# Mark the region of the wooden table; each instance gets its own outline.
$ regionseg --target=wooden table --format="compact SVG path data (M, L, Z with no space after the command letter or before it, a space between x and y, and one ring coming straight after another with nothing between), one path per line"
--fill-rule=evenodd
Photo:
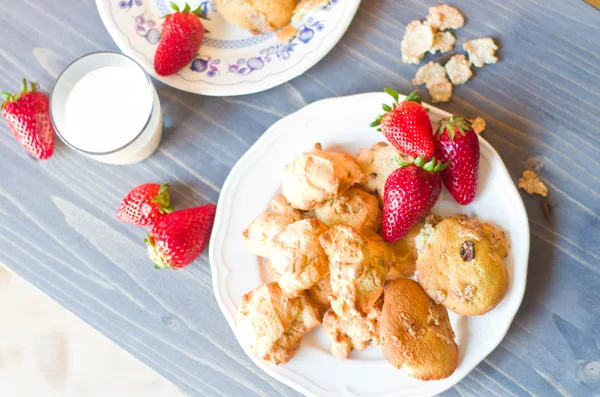
M207 254L185 270L176 272L154 271L143 246L143 230L117 222L114 215L121 197L134 186L148 181L171 182L175 204L181 207L217 201L221 185L235 162L272 123L309 103L322 98L374 91L390 85L407 94L415 88L411 82L417 67L400 63L400 41L406 23L426 16L427 8L438 1L390 0L365 0L347 34L327 57L303 76L267 92L243 97L219 98L196 96L157 84L165 115L166 134L156 155L135 166L107 166L80 156L58 141L53 159L36 163L10 136L2 122L0 194L1 231L0 261L179 386L184 392L194 396L298 395L263 373L244 355L214 300ZM552 216L544 218L538 198L521 193L529 214L532 240L527 291L520 311L502 344L457 386L443 395L482 396L600 396L600 81L600 12L580 0L541 0L477 1L458 0L454 3L466 13L468 25L457 33L458 43L472 38L492 36L500 43L500 63L477 70L474 79L456 88L452 100L440 108L470 116L482 116L489 124L483 136L500 152L515 182L526 168L536 169L548 186ZM63 0L59 2L24 0L6 3L0 16L0 82L3 89L16 90L22 77L39 80L43 89L50 90L57 75L75 57L98 50L118 50L101 23L93 0Z

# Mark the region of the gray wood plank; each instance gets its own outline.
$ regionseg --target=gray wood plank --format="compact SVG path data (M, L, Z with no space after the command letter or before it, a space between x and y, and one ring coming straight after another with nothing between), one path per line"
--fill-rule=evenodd
M148 262L139 229L115 221L115 211L120 199L132 186L149 181L172 181L175 205L188 206L217 201L221 186L234 163L274 121L318 99L378 90L390 85L405 93L414 90L411 80L418 66L401 64L399 46L404 27L411 20L423 18L434 1L365 0L345 37L325 59L301 77L266 92L243 97L215 98L196 96L157 83L165 116L165 136L158 152L148 161L128 167L105 166L77 155L58 141L54 159L40 164L30 159L1 124L0 159L0 261L179 386L191 396L298 395L294 391L263 374L242 352L218 308L212 292L207 254L181 272L153 272ZM600 176L596 171L600 165L600 12L579 0L518 0L477 2L458 0L452 2L467 15L467 25L456 33L458 42L489 35L499 41L501 62L478 70L474 79L455 89L453 100L442 109L487 119L486 138L503 157L515 181L526 168L538 163L539 174L549 186L553 217L544 219L538 198L523 195L530 219L532 242L526 298L504 342L463 381L444 396L600 396ZM0 87L13 90L23 76L37 80L47 91L63 68L76 57L97 50L118 50L102 25L93 0L50 2L27 0L6 4L0 16Z

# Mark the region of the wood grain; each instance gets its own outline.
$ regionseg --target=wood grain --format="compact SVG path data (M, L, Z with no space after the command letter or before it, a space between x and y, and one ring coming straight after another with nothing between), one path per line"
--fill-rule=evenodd
M154 272L141 242L143 231L115 221L115 211L122 196L135 185L150 181L171 182L177 206L188 206L217 201L221 186L234 163L273 122L309 103L327 97L375 91L390 85L407 94L414 89L411 81L418 66L401 64L399 46L405 24L424 17L435 1L397 0L365 0L345 37L326 58L303 76L267 92L242 97L218 98L195 96L157 83L165 117L165 136L158 152L147 161L128 167L107 166L82 157L58 142L55 155L49 162L34 162L1 125L0 188L0 261L175 383L190 396L289 396L298 394L259 371L238 346L213 297L210 272L206 255L182 272ZM500 43L500 63L477 70L474 79L456 88L452 101L441 108L471 117L482 116L488 123L485 137L501 155L515 181L526 168L535 166L548 186L552 217L544 218L538 198L523 194L530 219L532 242L526 298L503 343L461 383L443 395L450 396L600 396L600 174L600 12L580 0L518 0L477 2L460 0L452 2L467 15L467 25L457 32L458 43L478 37L492 37ZM93 1L38 2L25 0L5 5L0 16L0 87L15 90L22 76L39 81L43 89L49 90L58 74L74 58L96 50L118 50L101 23Z

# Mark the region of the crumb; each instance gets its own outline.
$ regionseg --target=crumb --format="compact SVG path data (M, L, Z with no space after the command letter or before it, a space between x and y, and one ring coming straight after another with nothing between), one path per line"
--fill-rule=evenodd
M429 8L429 13L426 18L429 25L433 28L442 31L449 29L460 29L464 24L464 17L457 8L443 4Z
M538 176L530 170L525 170L522 177L518 180L518 187L523 189L529 194L537 194L546 197L548 193L548 190L544 183L540 180Z
M484 131L486 127L486 123L485 120L480 117L476 117L475 119L470 119L472 129L478 134L480 134Z
M549 200L543 199L540 202L543 214L546 219L547 219L550 217L551 213L551 207L548 201Z
M469 56L469 60L477 67L482 67L486 64L491 64L496 63L499 59L495 56L495 52L498 48L494 41L490 38L482 38L478 39L472 40L463 44L463 49L468 52Z
M463 84L469 80L472 76L471 66L471 62L468 61L465 55L459 54L460 55L455 55L446 63L445 68L450 79L453 85L458 85Z
M452 85L449 80L445 79L443 80L432 84L428 87L430 95L433 103L445 102L449 101L452 95Z
M450 32L435 32L434 35L432 47L428 51L433 54L439 51L443 53L451 51L454 47L456 40L455 36Z
M407 25L401 45L402 57L402 62L409 63L418 64L425 54L433 45L433 31L431 27L422 23L421 21L413 21Z
M427 64L421 67L417 72L414 79L412 80L413 84L417 85L426 84L428 88L433 84L442 81L446 80L446 71L443 66L436 62L431 61Z
M296 36L298 32L298 30L294 28L290 23L282 28L278 31L276 36L279 41L280 42L285 44L291 42Z

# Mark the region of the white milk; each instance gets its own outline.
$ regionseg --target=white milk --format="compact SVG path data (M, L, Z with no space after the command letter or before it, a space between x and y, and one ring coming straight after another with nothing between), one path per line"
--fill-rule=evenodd
M121 148L133 140L142 130L148 121L152 110L153 94L145 76L130 69L118 66L108 66L93 71L84 76L73 88L67 100L66 111L66 129L63 133L64 137L72 145L84 151L98 153L108 152Z
M51 110L55 126L60 137L70 146L88 156L103 162L115 164L130 164L143 160L152 154L158 146L162 135L162 116L159 99L156 91L141 67L125 56L113 53L93 53L78 60L68 67L58 80L51 101Z

